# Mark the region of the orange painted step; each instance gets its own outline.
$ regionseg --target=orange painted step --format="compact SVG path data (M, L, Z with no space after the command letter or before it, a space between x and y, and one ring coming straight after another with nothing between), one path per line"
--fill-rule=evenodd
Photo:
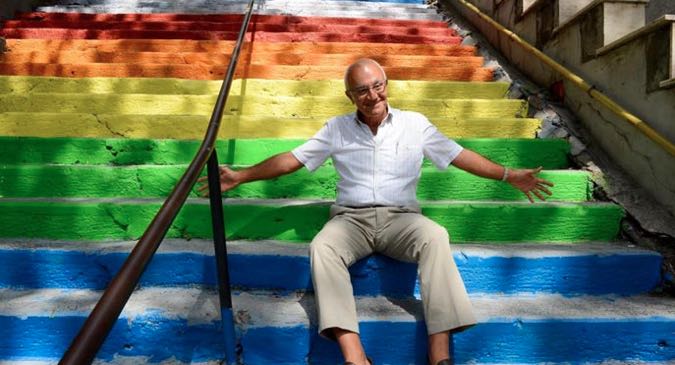
M229 63L230 54L224 53L189 52L99 52L95 50L79 51L61 51L48 49L42 52L38 51L21 52L15 51L0 55L0 63L40 63L67 64L90 63L124 63L147 64L162 64L168 65L187 64L222 65ZM239 62L243 64L283 65L340 65L347 66L362 57L367 56L376 60L383 66L418 67L451 67L461 65L476 67L481 67L484 61L482 57L468 56L455 57L451 56L384 55L375 53L369 54L313 54L274 52L255 52L241 54Z
M182 21L191 22L200 22L241 23L243 19L243 14L190 14L168 13L141 14L137 13L123 14L54 13L35 12L16 13L15 19L18 20L79 22L84 21L112 22L129 21L152 22ZM333 23L346 25L395 26L409 27L448 28L448 23L441 21L393 19L322 17L312 16L272 15L254 14L251 19L251 23L280 24L324 24Z
M226 23L218 22L192 21L84 21L74 22L65 20L49 21L9 20L3 23L3 28L7 29L11 28L18 29L24 28L31 29L45 29L49 28L64 29L99 30L167 31L179 31L238 32L241 26L240 22L230 22ZM362 24L323 23L299 23L281 24L260 22L252 23L248 27L248 32L319 32L342 33L378 33L426 36L445 36L449 37L456 36L456 32L449 28L431 27L413 25L403 26Z
M160 40L148 39L113 40L56 40L34 39L6 39L7 47L10 52L21 52L53 50L66 51L80 51L95 50L99 52L119 52L123 50L127 52L210 52L231 54L234 45L233 41ZM358 54L369 55L407 55L430 56L474 56L476 52L475 46L432 44L427 45L395 43L366 43L352 42L348 43L332 42L262 42L258 41L253 43L244 43L241 55L252 52L288 53Z
M181 39L204 40L236 40L239 32L184 31L136 30L100 30L53 28L28 28L10 29L0 29L0 37L10 38L73 39ZM406 43L429 44L433 43L452 44L457 44L461 43L461 38L453 36L392 34L387 33L319 32L298 33L292 32L247 32L246 41L289 42L311 41L334 42L361 42L384 43Z
M226 69L226 65L173 65L151 64L147 65L129 64L106 64L102 63L84 64L9 63L0 63L0 75L23 75L69 77L139 77L174 78L212 80L223 79ZM235 75L239 78L285 79L302 80L340 79L344 76L344 66L288 66L248 64L240 64ZM493 81L492 69L458 65L453 67L384 67L389 79L413 80L480 81Z

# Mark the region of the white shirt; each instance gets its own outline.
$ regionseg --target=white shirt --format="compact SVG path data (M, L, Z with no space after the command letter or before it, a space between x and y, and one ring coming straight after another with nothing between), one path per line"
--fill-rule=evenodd
M379 126L377 133L374 137L368 126L357 119L356 112L332 118L307 142L291 151L294 156L309 170L313 171L323 164L327 158L331 157L339 176L336 204L344 206L369 206L374 205L397 206L418 206L416 195L417 184L420 176L423 157L428 158L438 169L445 169L463 149L459 144L443 135L424 115L416 112L398 110L389 107L389 114Z

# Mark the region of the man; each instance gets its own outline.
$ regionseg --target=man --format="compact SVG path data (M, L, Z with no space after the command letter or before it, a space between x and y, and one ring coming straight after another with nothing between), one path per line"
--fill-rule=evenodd
M452 361L449 351L450 334L468 328L476 323L465 288L451 254L448 233L444 228L420 214L415 192L424 156L442 170L450 164L481 177L505 181L522 191L533 201L532 195L544 200L544 194L550 195L551 183L535 176L542 168L531 170L508 169L492 162L445 137L421 114L391 108L387 102L387 80L384 70L372 59L359 59L345 71L346 95L356 107L357 112L333 118L312 138L292 151L276 155L252 167L235 171L223 166L220 173L221 191L227 191L243 183L273 178L296 171L304 166L313 172L330 156L339 175L336 204L331 207L329 220L310 245L310 260L321 335L337 341L347 364L358 365L372 364L360 342L355 304L348 268L354 262L374 252L378 252L400 260L418 263L424 312L429 338L429 360L431 365L451 365ZM201 186L200 191L205 192L208 186Z

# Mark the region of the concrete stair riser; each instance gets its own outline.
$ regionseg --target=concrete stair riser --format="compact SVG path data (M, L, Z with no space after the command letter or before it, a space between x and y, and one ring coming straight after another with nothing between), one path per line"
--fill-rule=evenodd
M132 94L112 95L90 94L30 93L32 94L5 94L0 101L0 113L22 112L49 113L55 111L62 113L74 113L151 115L203 115L210 116L216 97L211 95L162 95ZM258 116L281 118L329 118L333 116L353 112L351 101L345 97L323 97L317 96L295 97L280 96L270 97L256 97L248 96L230 96L225 106L225 115ZM452 119L471 118L510 118L527 117L527 105L526 101L511 99L485 100L477 99L408 99L392 97L387 99L391 105L402 110L414 110L424 114L431 119L439 117Z
M119 167L76 165L0 165L0 196L7 198L14 197L163 197L168 196L175 185L187 169L187 165L169 166L146 165L142 166ZM498 181L482 179L454 168L444 171L439 171L434 167L423 168L417 191L417 197L421 200L527 200L526 196L509 185ZM312 173L304 169L294 174L269 181L255 182L240 186L225 195L231 198L302 198L335 199L335 187L338 181L338 176L332 166L325 166ZM547 171L540 174L541 178L549 180L555 184L554 192L548 201L587 201L590 194L590 180L587 173L572 171ZM48 185L59 186L58 191L43 189ZM196 189L193 189L193 196L197 196Z
M135 53L131 52L121 54L113 52L99 52L93 51L79 52L70 51L64 52L13 52L0 57L0 61L9 64L51 63L62 64L93 63L126 63L176 65L187 64L210 65L219 65L228 64L230 59L229 54L218 54L199 52L190 53L152 52ZM347 66L363 56L340 54L327 55L321 54L258 53L250 55L246 54L241 56L238 62L244 65L322 65ZM379 62L383 67L441 67L452 68L458 66L481 68L485 62L482 57L467 56L463 57L433 56L375 56L371 57Z
M68 77L87 77L91 76L106 77L155 77L164 78L169 77L202 80L223 80L226 70L226 66L191 65L182 64L172 65L159 65L155 64L143 65L115 64L54 64L34 63L28 64L0 63L0 75L34 75ZM335 79L344 76L344 67L326 66L295 66L257 65L240 65L235 72L235 78L254 78L304 80L313 79L318 80ZM493 79L493 69L469 67L460 65L453 67L444 67L433 69L426 68L384 67L389 79L420 80L489 81Z
M504 246L490 245L453 245L454 258L469 293L499 294L538 293L559 294L567 296L592 295L634 295L650 291L660 284L661 256L652 252L607 243L603 244L555 245L537 244ZM0 262L6 269L0 272L0 287L18 289L62 288L103 290L121 266L135 242L105 243L96 242L32 243L18 243L0 244ZM228 258L231 286L243 290L312 291L307 244L293 245L281 242L253 242L235 241L228 244ZM140 280L141 287L187 287L202 286L214 288L216 275L212 242L199 240L185 241L169 241L162 244ZM355 296L420 297L416 264L400 262L377 254L358 262L350 268Z
M455 336L455 355L458 363L511 363L523 358L532 359L533 363L600 361L611 359L621 361L641 360L666 362L672 359L673 348L663 344L673 341L672 327L674 320L672 315L661 315L669 306L666 300L642 297L628 298L610 298L541 296L506 297L477 296L472 298L480 323L473 329ZM110 360L115 356L152 356L153 362L172 358L179 361L207 361L222 356L216 293L194 289L144 289L133 295L108 341L98 356ZM234 296L234 308L248 308L237 314L243 361L248 364L295 364L309 362L323 364L340 362L337 347L316 334L313 297L307 294L287 296L239 294ZM63 337L70 338L101 292L42 290L21 292L0 291L2 295L12 299L3 301L0 319L4 331L34 335L42 341L27 343L19 349L12 348L13 358L57 358L66 346ZM372 356L387 364L425 363L425 331L419 301L392 300L376 297L357 299L364 345ZM64 309L53 310L54 302L59 302ZM513 346L513 337L521 340L518 346ZM544 344L556 343L554 350ZM649 308L636 313L635 308ZM590 336L577 336L586 332Z
M0 132L7 136L60 137L102 137L182 139L200 139L209 122L207 116L188 115L184 116L162 115L89 114L57 113L33 113L30 120L25 119L27 113L0 113ZM229 116L225 115L219 134L219 138L233 139L254 138L310 138L326 123L327 117L305 118L279 118L259 116ZM439 130L452 138L532 138L540 126L540 121L536 119L513 118L503 119L497 116L490 118L464 118L454 119L432 116L431 120Z
M59 21L55 20L51 21L9 20L2 24L3 29L50 29L99 30L163 31L168 33L175 32L205 32L205 34L219 32L239 32L241 25L241 21L225 23L217 22L157 21L122 21L118 22L84 21L74 22L66 20ZM389 25L383 22L377 25L367 24L359 24L353 25L343 24L338 21L334 24L319 23L311 24L301 23L297 24L251 23L247 30L249 32L274 32L287 33L291 32L316 33L322 32L329 33L352 33L357 32L361 33L388 34L449 37L456 36L456 32L448 28L432 27L426 27L422 24L411 24L406 26L394 25Z
M200 141L180 140L117 139L56 138L0 137L0 144L4 147L0 153L0 164L87 164L138 165L147 164L156 165L187 164L192 160L200 145ZM568 167L567 155L570 145L563 139L457 139L458 143L482 154L494 161L508 166L523 167L542 166L546 169L562 169ZM272 155L290 150L302 144L305 140L275 139L243 139L221 140L216 142L216 149L220 163L240 165L255 164ZM424 166L430 165L425 161Z
M88 22L121 22L125 21L160 22L196 22L241 23L244 14L196 14L174 13L134 14L106 13L95 14L77 13L19 12L15 15L14 20ZM426 28L448 28L448 24L443 21L433 21L398 19L381 19L371 18L367 19L330 17L305 17L293 15L270 15L252 14L251 24L315 24L338 23L344 25L368 25L372 26L383 25L408 27L413 26L422 26Z
M611 240L616 237L623 212L619 207L609 204L560 203L448 202L424 202L422 206L422 213L447 228L453 242L518 242L527 241L550 242L577 242ZM84 199L32 199L4 198L0 203L3 215L0 219L0 231L3 238L90 239L94 240L115 239L136 239L141 235L160 207L160 202L156 200ZM249 200L227 200L224 208L227 218L227 235L232 239L274 239L301 242L309 241L316 235L328 218L329 203L320 201L290 201L274 200L257 202ZM183 207L167 234L167 238L207 238L212 236L208 199L190 199ZM17 226L16 221L24 222Z
M16 29L8 28L0 30L0 36L7 38L76 39L96 39L103 40L126 39L145 39L149 38L158 39L217 40L237 40L238 32L180 31L146 30L99 30L56 28L45 29L39 28L26 28ZM446 44L460 44L460 38L443 35L422 35L392 34L387 32L377 33L307 32L297 33L292 31L286 32L275 32L258 31L246 33L245 41L278 42L358 42L391 43L406 43L429 44L435 43Z
M335 54L347 54L354 53L366 56L400 55L457 56L475 56L476 48L472 46L437 44L376 43L342 42L255 42L243 44L241 54L260 52ZM87 40L78 39L70 40L22 39L7 39L7 48L11 51L44 51L50 49L81 51L93 49L103 52L115 52L122 48L127 52L211 52L231 54L234 42L230 41L169 40L163 39Z
M160 95L164 94L195 95L217 95L223 81L138 78L62 78L23 76L2 76L0 80L0 94L14 93L18 94L35 93L78 93L85 92L93 94L145 94ZM508 83L489 82L419 81L415 80L389 80L387 85L388 95L392 97L400 96L415 97L423 99L502 99L508 90ZM343 79L327 80L302 80L235 79L231 86L230 95L269 96L302 96L345 97Z

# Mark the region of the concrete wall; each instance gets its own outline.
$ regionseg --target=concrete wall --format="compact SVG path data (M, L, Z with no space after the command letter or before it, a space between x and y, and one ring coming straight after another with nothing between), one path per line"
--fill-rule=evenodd
M650 0L646 9L646 13L647 23L662 16L666 14L675 14L675 1L671 0Z
M39 4L48 2L44 0L4 0L0 2L0 19L7 19L12 17L16 11L29 11L33 7Z
M577 22L556 33L540 48L547 54L615 100L621 105L641 118L671 141L675 141L675 130L672 117L675 113L675 94L672 89L661 89L647 93L645 89L647 63L657 61L652 57L645 57L647 44L644 38L640 38L601 56L582 63L582 26ZM675 215L675 158L645 136L629 123L611 112L570 83L565 81L566 104L576 115L585 129L589 132L594 146L599 147L623 170L635 180L671 213ZM497 32L486 22L464 8L456 0L442 0L445 5L454 7L483 34L485 38L508 58L510 62L538 83L546 87L563 78L549 67L527 52L508 37ZM516 23L505 24L509 29L520 28ZM496 18L506 19L514 17L495 14ZM531 34L526 38L534 38Z

